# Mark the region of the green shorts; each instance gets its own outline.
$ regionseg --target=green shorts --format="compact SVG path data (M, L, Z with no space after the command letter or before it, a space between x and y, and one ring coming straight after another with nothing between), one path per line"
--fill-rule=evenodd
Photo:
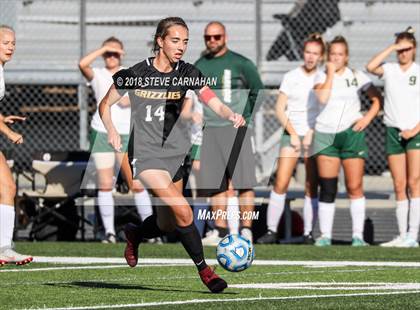
M291 147L290 141L291 143L291 138L290 134L286 131L285 130L281 138L280 143L280 147ZM299 136L300 139L302 143L304 136Z
M406 153L409 150L416 150L420 149L420 134L419 134L407 140L402 138L399 134L400 134L401 130L397 128L391 127L386 127L386 154L389 155Z
M108 143L108 137L107 133L100 132L93 129L91 129L90 136L90 152L92 153L96 153L115 152L115 151L112 146ZM121 135L122 151L123 152L127 152L127 150L129 139L129 135Z
M357 158L362 158L366 159L368 156L368 149L365 138L365 131L357 132L352 130L354 129L350 128L346 130L338 133L333 134L327 133L315 132L314 143L314 149L316 155L323 155L333 157L337 157L342 159Z
M191 159L194 160L200 160L201 146L199 145L193 144L191 148Z

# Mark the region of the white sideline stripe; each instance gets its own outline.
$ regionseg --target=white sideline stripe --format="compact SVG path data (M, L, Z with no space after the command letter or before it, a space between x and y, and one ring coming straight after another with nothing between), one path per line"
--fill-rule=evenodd
M230 285L229 287L233 288L248 289L283 289L326 290L420 290L420 283L395 283L373 282L329 282L299 282L295 283L292 282L288 283L254 283L242 284Z
M175 301L159 302L154 302L130 304L103 305L57 308L37 308L35 309L50 310L79 310L102 309L134 308L159 306L174 305L197 304L211 303L234 302L257 301L280 300L288 300L311 299L327 298L346 297L369 296L391 295L414 294L420 293L420 290L415 290L411 291L382 292L374 293L360 293L338 294L314 295L289 296L275 297L264 297L242 298L211 299L199 299ZM33 310L34 308L29 308Z
M368 267L366 266L381 267L420 267L420 262L395 262L373 261L299 261L277 260L255 260L252 265L269 266L297 266L320 267L334 267L357 266ZM34 258L34 262L43 263L81 264L96 264L100 263L109 264L126 264L125 259L123 258L84 257L50 257L38 256ZM189 259L143 258L145 259L139 259L139 265L160 265L158 264L166 265L170 264L175 265L193 265L192 261ZM217 264L216 259L205 260L210 264Z

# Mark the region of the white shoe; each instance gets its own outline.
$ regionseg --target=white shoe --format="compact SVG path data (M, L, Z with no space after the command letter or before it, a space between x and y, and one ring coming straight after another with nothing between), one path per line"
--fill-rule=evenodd
M208 232L207 231L206 237L202 239L202 242L203 246L217 246L218 244L222 239L219 235L218 230L215 229Z
M0 266L7 264L24 265L30 263L33 259L34 258L28 255L23 255L16 252L10 247L2 247L4 248L0 248Z
M105 237L102 241L102 243L114 244L118 242L117 241L115 234L109 233L107 233Z
M158 237L154 238L152 238L147 240L147 243L152 244L163 244L162 238Z
M395 247L406 248L415 248L419 247L419 246L418 242L414 239L408 236L406 236L401 243L400 243Z
M241 228L240 234L247 239L252 243L253 243L253 234L251 230L252 229L247 228L243 228L242 230Z
M392 240L388 242L382 243L379 245L382 247L399 247L399 245L403 243L404 239L404 238L399 235Z

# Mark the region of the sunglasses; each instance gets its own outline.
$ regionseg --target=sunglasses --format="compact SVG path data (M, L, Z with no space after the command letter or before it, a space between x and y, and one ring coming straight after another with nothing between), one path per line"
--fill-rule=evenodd
M222 34L218 34L216 35L204 35L205 42L206 41L211 41L212 38L215 38L213 39L217 41L222 40L220 39L224 36Z
M397 51L398 55L399 54L413 50L413 47L411 47L401 50Z
M107 52L104 54L104 58L108 58L112 57L116 58L120 58L120 54L115 52Z

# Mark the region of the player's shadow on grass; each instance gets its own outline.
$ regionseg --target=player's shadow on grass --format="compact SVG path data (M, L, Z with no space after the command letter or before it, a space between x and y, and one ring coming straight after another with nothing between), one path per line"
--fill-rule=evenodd
M208 294L212 294L211 292L205 291L192 290L188 289L170 288L172 286L166 285L165 286L159 285L148 286L136 285L127 285L115 283L111 283L90 281L84 281L86 282L79 281L68 283L68 284L64 286L75 286L89 288L99 288L110 289L133 290L159 291L174 292L201 293ZM46 285L53 286L57 286L57 283L46 283ZM222 294L233 294L235 295L239 293L233 292L226 292Z

